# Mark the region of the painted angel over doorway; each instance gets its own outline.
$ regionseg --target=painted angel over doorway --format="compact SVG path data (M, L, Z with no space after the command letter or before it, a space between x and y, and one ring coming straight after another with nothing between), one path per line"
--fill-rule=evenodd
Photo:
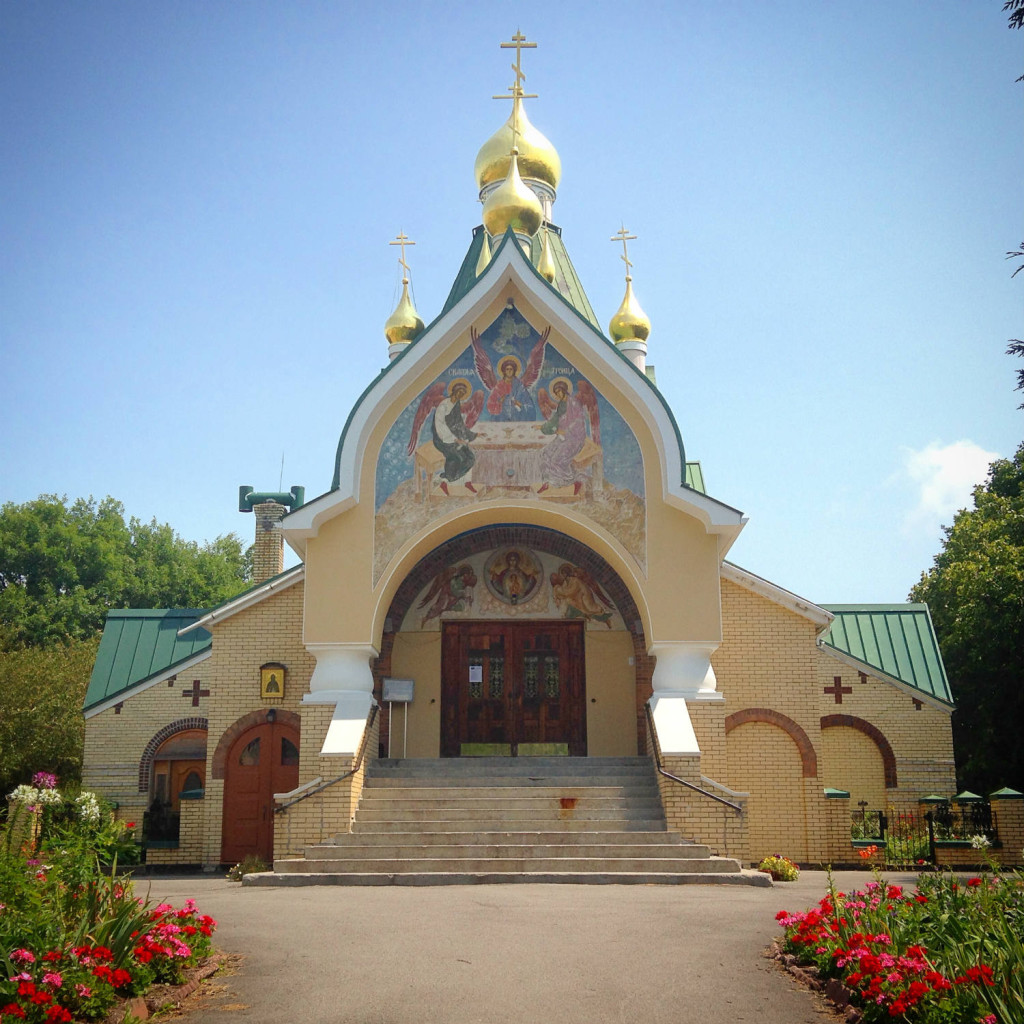
M566 618L583 618L588 621L593 620L603 622L610 630L613 611L613 605L597 580L583 567L562 563L557 572L550 575L553 596L558 607L563 608Z
M542 493L551 486L566 486L573 484L576 496L581 492L584 478L573 460L580 454L588 438L588 425L594 444L600 446L600 416L596 393L589 382L581 378L577 382L574 395L572 382L564 377L554 378L551 384L551 398L543 387L539 390L538 399L545 422L537 427L543 434L554 434L553 440L545 446L540 458L542 483L537 493Z
M550 325L543 332L531 350L524 369L517 355L504 355L498 361L498 375L480 340L479 332L472 326L470 331L476 370L484 386L488 390L487 411L496 420L534 422L537 418L536 406L531 390L538 380L544 359L546 345L550 332Z
M445 495L449 494L448 483L463 479L470 471L477 460L469 444L478 436L471 428L477 421L482 410L484 398L482 390L473 393L469 381L462 377L453 380L445 387L444 381L437 381L424 393L416 413L406 454L412 455L417 447L422 426L431 415L431 435L434 446L444 457L444 465L440 473L440 486ZM475 494L477 488L467 479L464 487Z

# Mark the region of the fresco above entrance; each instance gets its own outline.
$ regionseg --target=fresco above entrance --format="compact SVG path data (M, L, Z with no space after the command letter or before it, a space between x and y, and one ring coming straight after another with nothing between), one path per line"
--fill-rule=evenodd
M499 619L552 619L583 620L587 629L624 630L625 623L601 582L588 570L555 554L534 552L520 545L475 554L445 566L416 595L398 628L399 632L435 632L441 629L441 621Z
M635 434L607 400L550 341L550 327L536 330L510 302L496 320L482 331L471 327L471 344L409 404L390 429L382 445L376 465L374 583L404 540L435 520L473 503L514 499L570 505L615 536L645 570L646 517L642 455Z

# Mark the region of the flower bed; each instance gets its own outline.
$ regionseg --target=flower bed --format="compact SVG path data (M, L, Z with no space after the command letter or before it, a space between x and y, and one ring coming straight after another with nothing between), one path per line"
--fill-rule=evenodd
M119 999L141 995L154 984L181 984L187 972L211 953L214 921L190 900L179 910L167 904L152 906L134 895L129 877L116 874L116 854L106 867L98 851L109 852L112 839L122 841L126 827L114 821L90 793L71 801L45 794L57 794L56 783L37 776L35 787L18 787L8 824L0 833L0 1024L16 1021L39 1023L101 1020ZM71 814L61 820L56 811L72 808ZM32 827L25 829L25 815L31 815Z
M782 947L802 964L815 967L820 978L840 980L866 1022L897 1020L925 1024L1016 1024L1024 1021L1024 879L1019 872L960 880L950 875L921 875L913 892L875 878L860 891L841 893L832 888L816 907L801 913L781 912L775 916L785 931Z

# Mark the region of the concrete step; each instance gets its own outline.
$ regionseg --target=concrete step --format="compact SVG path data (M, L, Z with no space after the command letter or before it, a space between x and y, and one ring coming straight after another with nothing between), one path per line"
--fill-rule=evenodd
M275 860L275 871L369 873L425 872L434 873L453 871L474 872L570 871L575 872L636 871L654 873L679 872L717 872L738 870L739 865L734 860L703 858L596 857L520 857L497 856L476 858L417 857L403 858L366 858L345 862L332 859L303 858Z
M664 820L659 821L648 818L569 818L560 820L549 818L528 818L512 820L494 815L490 817L481 816L472 820L420 819L419 826L426 832L548 832L556 821L558 829L573 832L582 831L605 832L644 832L665 831ZM352 833L367 833L410 832L410 820L394 821L366 821L358 814L353 822Z
M588 848L592 846L627 843L633 846L657 847L680 846L691 848L697 845L683 840L678 834L666 831L567 831L511 832L443 831L367 832L341 833L319 846L336 845L383 846L396 845L425 847L442 846L496 846L530 842L543 846L577 847Z
M526 860L540 859L646 858L676 860L692 860L707 859L711 856L708 847L696 844L661 845L654 849L648 844L608 843L573 846L562 844L535 844L514 842L497 844L436 844L429 846L415 843L369 844L358 843L322 844L306 847L302 856L308 861L334 861L340 864L361 859L384 859L395 860L428 858L480 860L490 858Z
M504 813L516 810L530 810L564 812L581 811L585 809L642 808L653 813L661 810L661 802L656 796L628 797L601 789L590 792L576 789L569 791L548 789L531 793L513 789L478 796L466 794L466 790L452 790L450 796L442 791L430 789L419 795L407 790L393 790L386 795L364 792L359 804L360 814L379 809L391 811L439 808L467 811L488 808Z
M564 871L542 872L535 871L507 872L488 871L476 872L453 871L449 872L342 873L326 872L266 872L244 875L243 886L298 886L321 885L370 886L396 885L403 886L425 886L487 884L640 884L644 885L727 884L772 887L771 877L765 873L747 870L731 870L718 872L659 872L637 871L582 872Z
M357 819L368 823L378 821L411 822L416 821L457 821L471 823L480 820L502 820L517 827L520 820L557 822L556 821L656 820L659 809L650 806L635 808L630 805L591 805L582 802L578 805L565 808L546 803L516 807L497 806L493 804L474 807L427 806L423 807L391 807L387 805L359 806Z
M462 774L440 776L427 773L411 774L395 774L367 775L363 788L376 791L392 788L437 788L441 789L458 788L485 789L514 788L580 787L605 786L628 791L649 789L657 791L657 783L649 773L606 773L590 776L580 774L564 775L488 775L470 776Z
M546 777L562 778L574 775L589 779L599 776L620 773L626 778L650 774L652 767L648 758L540 758L516 758L482 757L478 758L403 759L378 759L369 763L367 769L367 778L431 776L441 778L471 777L476 778L492 776L537 778Z

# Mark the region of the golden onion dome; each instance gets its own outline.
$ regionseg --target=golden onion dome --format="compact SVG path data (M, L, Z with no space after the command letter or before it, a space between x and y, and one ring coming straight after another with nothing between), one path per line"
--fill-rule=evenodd
M609 335L616 344L632 341L646 342L650 332L650 321L635 298L632 288L632 278L627 275L625 296L618 310L609 323Z
M409 296L408 283L408 278L403 278L402 295L394 311L385 323L385 336L390 344L404 344L412 341L424 330L424 323L418 314Z
M481 147L476 158L474 170L478 189L507 177L510 162L509 155L514 143L519 150L519 170L522 177L542 181L557 190L561 175L561 163L557 151L547 138L530 123L520 98L515 97L513 111L506 123ZM513 124L517 126L513 140Z
M515 233L533 236L540 228L543 218L543 209L537 196L523 181L518 168L518 151L513 147L507 175L504 180L488 197L483 206L483 224L491 236L501 236L510 226Z

